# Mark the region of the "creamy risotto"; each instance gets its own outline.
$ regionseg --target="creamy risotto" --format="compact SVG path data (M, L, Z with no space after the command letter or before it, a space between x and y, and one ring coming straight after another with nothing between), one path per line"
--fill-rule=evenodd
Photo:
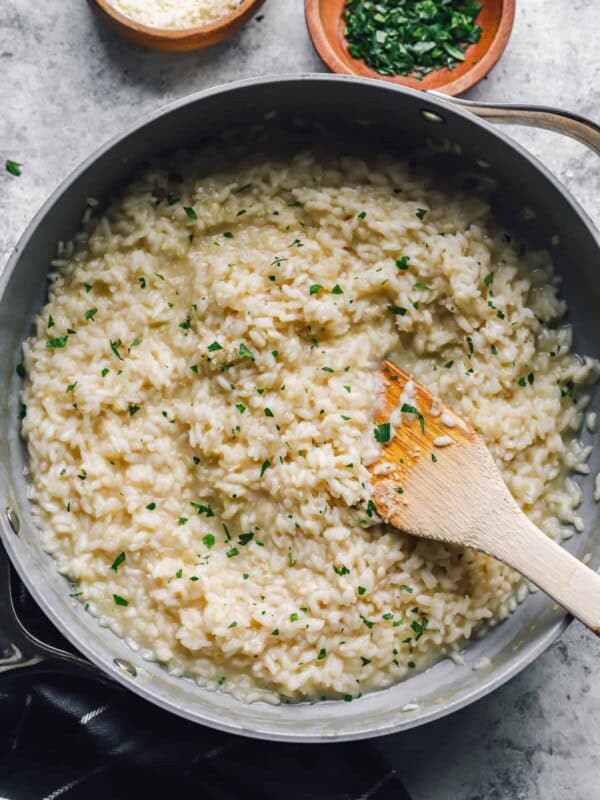
M333 157L307 151L288 158L262 155L235 163L214 152L146 172L56 260L47 302L25 347L24 432L31 459L32 490L44 544L92 614L169 669L249 700L351 698L410 676L508 615L527 592L518 574L486 556L411 538L380 523L369 503L368 465L379 453L373 433L377 369L388 354L482 432L514 497L534 522L557 539L563 523L578 527L579 488L565 474L584 467L588 453L573 439L585 404L576 387L592 380L595 364L571 353L571 329L554 324L565 313L547 254L520 251L493 222L486 202L471 192L443 191L438 181L395 160Z

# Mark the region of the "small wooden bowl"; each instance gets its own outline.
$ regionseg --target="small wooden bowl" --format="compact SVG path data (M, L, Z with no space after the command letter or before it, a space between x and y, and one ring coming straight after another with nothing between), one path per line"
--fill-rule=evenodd
M220 42L235 32L255 14L266 0L244 0L237 10L211 24L185 29L164 29L147 26L130 19L115 9L109 0L89 0L106 23L121 35L129 40L150 48L169 51L185 51L203 48Z
M449 95L457 95L471 87L485 76L496 63L506 46L513 26L516 0L482 0L483 6L476 21L483 29L479 42L468 47L465 54L465 59L452 70L445 68L429 73L421 81L411 76L384 76L367 66L365 62L350 55L344 33L345 25L343 14L347 0L305 0L305 13L308 27L315 49L329 69L336 73L382 79L423 90L434 89Z

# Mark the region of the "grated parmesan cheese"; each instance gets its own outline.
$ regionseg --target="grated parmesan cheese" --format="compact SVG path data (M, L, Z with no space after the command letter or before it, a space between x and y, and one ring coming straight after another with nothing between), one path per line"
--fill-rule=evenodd
M242 0L111 0L112 6L126 17L147 26L163 29L186 29L213 23L229 15L241 5Z

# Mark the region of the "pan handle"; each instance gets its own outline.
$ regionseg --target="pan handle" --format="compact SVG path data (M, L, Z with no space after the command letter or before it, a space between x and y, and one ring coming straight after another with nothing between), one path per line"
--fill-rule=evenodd
M99 675L98 671L92 663L74 654L52 646L42 641L28 631L20 619L15 607L13 597L14 573L4 549L0 543L0 675L38 665L46 665L54 671L61 671L75 667Z
M564 134L586 145L600 156L600 125L588 118L563 110L540 106L493 104L465 100L453 97L434 91L427 92L486 120L503 124L510 124L541 128Z

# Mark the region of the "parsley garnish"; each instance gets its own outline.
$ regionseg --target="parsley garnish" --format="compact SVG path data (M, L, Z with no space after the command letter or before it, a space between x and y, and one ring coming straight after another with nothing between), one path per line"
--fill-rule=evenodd
M319 284L314 284L310 286L309 295L311 296L315 294L316 294L323 289L323 286Z
M68 341L68 336L63 336L61 337L54 338L47 340L46 345L47 348L51 349L60 348L65 348Z
M409 256L402 256L401 258L396 260L395 264L397 268L401 270L405 270L408 269L409 260Z
M203 540L202 540L204 545L207 549L211 549L214 546L215 542L215 536L212 534L207 534L203 536Z
M215 341L209 345L207 349L210 352L215 352L223 349L223 347L216 341Z
M94 321L95 316L97 313L97 308L90 308L92 309L88 309L85 313L85 316L86 320Z
M121 552L115 559L111 565L110 569L116 573L118 571L118 567L126 560L126 556L125 552Z
M192 207L184 207L184 210L187 216L190 220L196 220L198 219L197 215L195 211Z
M129 405L129 412L130 416L134 416L140 409L140 407L136 405Z
M190 502L191 506L196 510L198 514L206 514L207 518L214 516L214 513L210 505L205 505L200 503Z
M339 567L335 565L334 564L333 569L336 574L340 576L346 575L350 573L350 570L343 564Z
M342 288L337 283L331 290L330 294L340 295L344 293Z
M124 360L117 349L122 346L122 340L118 339L114 341L110 340L109 339L110 347L113 353L119 360Z
M393 314L403 316L407 313L407 309L406 308L395 305L387 305L386 307L388 311L389 311Z
M319 652L317 658L317 660L321 660L325 659L327 654L325 648L321 648Z
M5 165L8 172L12 175L16 177L21 176L21 168L22 164L18 162L8 159Z
M120 596L116 594L113 594L114 601L116 605L123 606L127 606L129 605L129 601Z
M262 478L269 467L271 467L271 463L268 459L266 460L265 460L261 466L261 468L260 477Z
M366 591L366 588L362 586L358 586L357 589L359 595L364 595Z
M377 442L381 443L385 443L390 441L391 433L391 425L388 421L387 423L378 424L374 429L374 436Z
M250 358L248 359L254 360L254 356L244 343L239 344L239 355L243 357Z
M427 213L427 209L425 209L419 208L416 213L416 216L422 221Z

